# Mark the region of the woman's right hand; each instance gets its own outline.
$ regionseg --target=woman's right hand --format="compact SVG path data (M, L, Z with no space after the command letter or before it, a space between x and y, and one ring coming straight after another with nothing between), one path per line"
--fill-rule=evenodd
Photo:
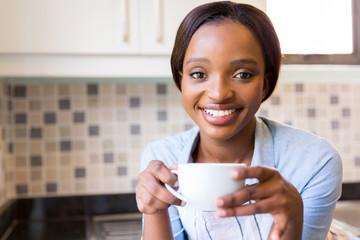
M138 178L138 182L136 188L136 196L137 206L140 212L147 214L154 214L161 210L167 209L171 205L182 205L182 201L174 196L166 189L164 185L165 183L173 187L177 181L177 177L173 174L170 171L164 164L162 161L156 160L152 160L149 164L147 168L139 174ZM173 165L170 169L174 169Z

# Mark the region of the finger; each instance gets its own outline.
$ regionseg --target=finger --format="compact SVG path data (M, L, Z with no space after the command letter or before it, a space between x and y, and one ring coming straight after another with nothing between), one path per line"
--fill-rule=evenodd
M165 183L171 185L171 186L174 185L177 180L177 179L176 175L171 173L171 171L167 168L163 162L156 160L150 162L148 167L149 169L149 171L151 171L157 179L163 183Z
M274 240L279 240L283 235L287 227L287 222L285 221L275 221L269 233L269 239Z
M150 172L145 172L139 175L139 181L144 189L139 190L145 192L142 194L146 195L146 192L148 192L150 196L146 196L150 199L148 199L146 197L145 201L150 204L154 203L152 199L152 198L156 198L160 201L170 205L179 205L181 204L181 200L177 198L169 192L159 180Z
M272 212L276 204L272 199L266 199L261 201L250 204L243 205L226 208L218 208L217 213L218 216L220 217L241 216L245 216L252 215L260 213L267 213Z
M177 170L178 168L178 164L174 164L168 169L173 170Z
M277 189L276 185L272 184L271 181L266 181L268 182L259 183L251 185L246 186L241 189L240 190L230 194L223 196L219 197L216 202L216 206L219 207L229 207L238 206L242 204L251 200L255 200L256 201L273 196Z
M141 199L137 199L137 207L140 212L146 214L153 214L157 213L158 209L154 208L143 203Z
M167 202L172 200L165 200L165 201L161 199L157 196L147 190L144 186L140 186L137 191L139 192L138 197L138 198L144 205L149 206L152 208L159 209L164 209L168 208L171 203ZM175 200L177 200L176 198ZM175 204L177 204L176 202Z
M242 167L235 169L230 173L230 177L234 180L243 180L247 178L256 178L261 182L268 180L276 174L278 174L278 170L269 167L259 166L256 166L252 167Z

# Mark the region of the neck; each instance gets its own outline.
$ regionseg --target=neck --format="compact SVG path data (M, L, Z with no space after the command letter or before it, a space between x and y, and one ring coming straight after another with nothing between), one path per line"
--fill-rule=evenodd
M228 139L224 140L213 139L206 136L200 132L200 141L196 150L193 156L195 162L204 162L227 163L244 163L250 166L254 150L255 130L255 118L249 122L247 127L243 128L243 130L239 132L235 135Z

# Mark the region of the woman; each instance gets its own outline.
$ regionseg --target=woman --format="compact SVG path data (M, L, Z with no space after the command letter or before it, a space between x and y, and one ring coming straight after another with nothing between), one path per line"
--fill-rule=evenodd
M178 30L171 59L171 64L174 81L182 94L183 107L197 125L194 129L151 143L144 149L136 193L138 208L144 214L143 239L311 239L325 239L332 219L335 204L341 193L341 159L332 146L323 139L301 130L272 121L255 115L260 106L273 92L277 82L281 61L281 53L278 39L270 20L263 12L249 5L226 2L214 2L197 7L186 16ZM232 171L231 178L246 181L246 187L229 195L219 197L216 202L218 209L216 213L201 212L183 203L167 191L163 184L176 185L176 176L169 171L179 163L187 162L246 163L247 167Z

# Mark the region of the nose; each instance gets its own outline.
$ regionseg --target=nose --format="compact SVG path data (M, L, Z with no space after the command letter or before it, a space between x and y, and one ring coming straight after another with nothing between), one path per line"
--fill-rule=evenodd
M231 85L229 81L226 77L222 76L218 76L210 79L209 78L209 83L207 93L208 97L213 101L218 103L225 102L225 101L230 99L234 96L234 92L231 87Z

